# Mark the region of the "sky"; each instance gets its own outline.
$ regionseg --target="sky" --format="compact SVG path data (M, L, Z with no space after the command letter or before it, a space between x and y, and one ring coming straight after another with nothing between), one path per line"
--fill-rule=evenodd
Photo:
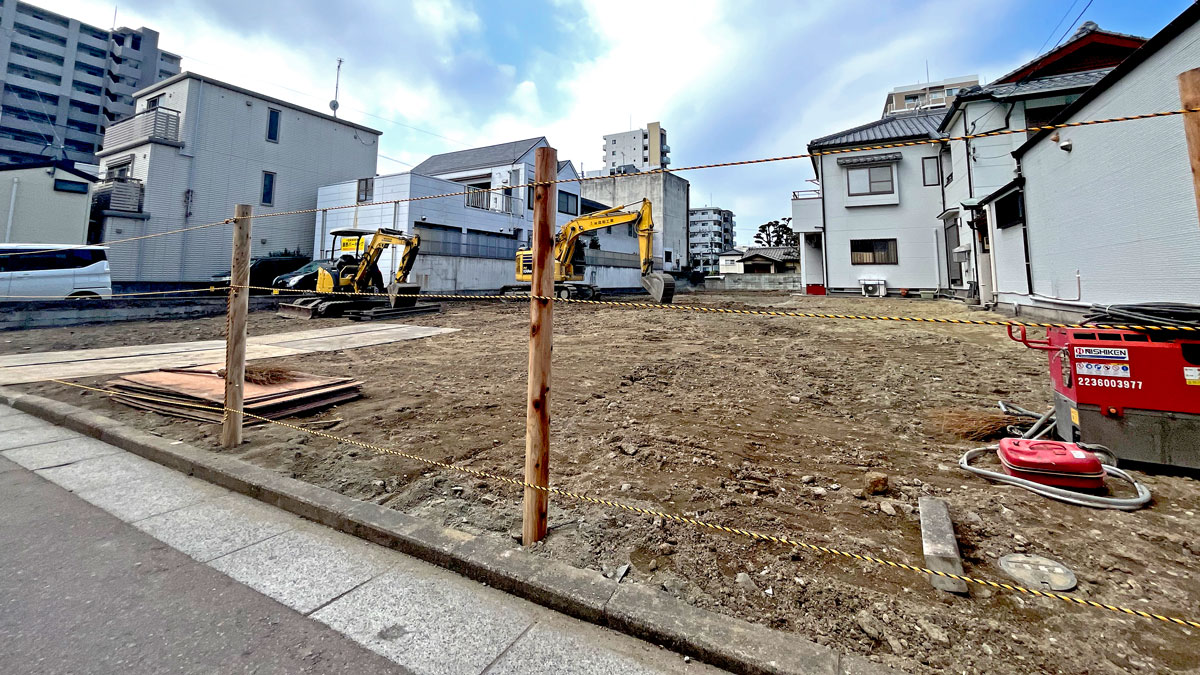
M339 116L382 131L378 172L401 173L434 153L542 136L583 171L601 168L603 135L660 122L667 131L672 167L802 153L809 140L879 118L887 92L898 86L976 73L986 83L1035 57L1089 19L1109 30L1149 37L1182 11L1190 0L992 0L986 3L958 0L651 0L637 3L617 0L340 0L127 0L118 5L94 0L31 0L35 4L103 28L116 26L150 27L160 32L160 48L183 56L183 68L327 113L334 91L337 58L342 58ZM735 211L738 244L749 244L759 224L790 215L790 191L809 188L813 170L806 159L743 167L681 172L691 183L692 207L715 205Z

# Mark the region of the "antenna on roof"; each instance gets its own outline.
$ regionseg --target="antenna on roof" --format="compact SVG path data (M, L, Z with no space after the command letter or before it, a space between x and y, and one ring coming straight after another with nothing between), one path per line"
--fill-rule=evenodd
M329 106L335 118L339 107L338 97L340 88L340 70L344 59L340 58L337 58L337 67L335 79L335 97L330 101Z

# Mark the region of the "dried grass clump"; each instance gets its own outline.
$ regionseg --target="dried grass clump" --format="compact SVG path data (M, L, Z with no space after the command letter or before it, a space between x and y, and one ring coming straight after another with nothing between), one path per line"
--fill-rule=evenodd
M969 441L987 441L997 439L1008 435L1007 427L1025 422L1022 418L1008 415L998 411L950 410L933 411L927 418L938 432L950 434Z

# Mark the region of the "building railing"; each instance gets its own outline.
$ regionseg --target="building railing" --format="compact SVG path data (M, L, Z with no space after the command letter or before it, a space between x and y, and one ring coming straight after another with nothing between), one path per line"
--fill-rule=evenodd
M102 209L121 212L138 213L142 212L144 190L141 180L129 178L112 178L99 181L93 192L93 199Z
M468 207L508 214L520 213L524 201L515 196L484 190L468 192L465 196L465 202Z
M105 132L102 147L107 150L140 142L154 141L172 143L180 143L179 124L180 112L167 108L157 107L134 115L126 119L108 126Z
M820 198L820 191L815 189L813 190L797 190L792 192L792 200L809 199L816 199Z

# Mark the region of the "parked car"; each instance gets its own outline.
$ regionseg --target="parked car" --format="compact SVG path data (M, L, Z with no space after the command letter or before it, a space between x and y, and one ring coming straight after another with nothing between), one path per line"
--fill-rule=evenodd
M329 269L333 268L335 261L329 259L312 261L296 270L276 277L271 285L276 288L294 290L315 291L316 287L318 270L322 267Z
M0 297L0 301L35 301L35 297L22 298L13 296L35 296L50 299L81 298L95 298L110 299L112 295L111 279L106 247L44 244L0 244Z
M250 263L250 286L263 287L270 287L275 279L279 275L292 272L308 263L310 258L306 256L296 255L272 256L254 258ZM223 274L213 275L213 283L222 286L227 286L230 282L231 272L226 270Z

